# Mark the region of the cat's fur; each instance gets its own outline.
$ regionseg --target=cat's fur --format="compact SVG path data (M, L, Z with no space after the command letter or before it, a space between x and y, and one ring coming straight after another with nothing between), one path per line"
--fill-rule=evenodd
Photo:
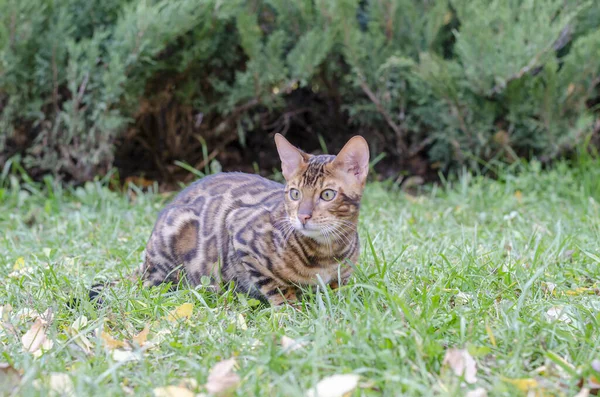
M309 155L294 147L282 136L277 134L275 140L282 163L283 175L287 182L285 186L256 175L240 173L223 173L203 178L182 191L159 215L146 248L145 262L142 270L144 285L150 286L169 281L177 283L184 274L191 285L198 285L203 275L210 277L214 285L234 281L237 289L274 304L295 300L298 285L317 285L319 277L334 288L348 280L359 254L359 242L357 230L360 202L368 171L369 151L366 141L361 137L353 137L337 156L325 155ZM321 193L329 188L335 192Z

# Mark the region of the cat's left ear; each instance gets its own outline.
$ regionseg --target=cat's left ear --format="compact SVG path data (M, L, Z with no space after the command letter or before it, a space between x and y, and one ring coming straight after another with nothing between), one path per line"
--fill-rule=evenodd
M333 163L338 168L356 178L361 185L365 184L369 168L369 160L370 156L368 144L364 138L360 136L353 136L344 146L337 156Z

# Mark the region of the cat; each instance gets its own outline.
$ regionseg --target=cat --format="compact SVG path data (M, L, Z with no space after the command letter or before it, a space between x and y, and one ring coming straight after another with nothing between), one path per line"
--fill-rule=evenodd
M190 285L199 285L204 275L216 286L233 281L236 289L260 300L276 305L298 300L299 286L313 286L319 284L318 277L333 288L347 282L358 259L360 246L357 228L360 204L369 169L369 148L365 139L359 136L352 137L337 155L310 155L295 147L280 134L275 134L275 142L281 162L284 185L256 175L235 172L217 174L201 178L179 193L159 215L146 247L145 259L141 269L144 286L155 286L165 282L178 283L183 276Z

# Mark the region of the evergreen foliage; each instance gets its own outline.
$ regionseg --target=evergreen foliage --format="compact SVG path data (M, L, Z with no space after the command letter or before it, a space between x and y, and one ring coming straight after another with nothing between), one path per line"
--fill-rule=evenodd
M250 138L274 132L274 125L287 132L292 114L321 112L312 106L320 101L331 105L347 126L335 131L319 121L331 116L317 114L303 131L332 135L357 132L369 137L376 151L384 151L397 163L407 165L412 157L426 158L434 167L475 166L479 160L501 159L511 161L520 156L537 156L550 160L567 152L591 134L599 134L598 112L600 73L600 3L595 1L531 0L201 0L0 0L0 163L19 152L27 169L41 173L51 172L81 182L114 166L115 151L130 146L146 152L163 175L173 171L173 160L183 160L202 168L231 142L244 146Z

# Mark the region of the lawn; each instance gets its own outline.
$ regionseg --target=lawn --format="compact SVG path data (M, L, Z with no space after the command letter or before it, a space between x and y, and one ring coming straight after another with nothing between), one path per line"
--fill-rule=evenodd
M0 189L0 305L2 309L0 331L0 388L15 384L15 395L45 395L50 387L77 395L150 395L170 390L181 396L208 392L205 385L219 382L218 373L208 380L210 369L220 361L235 357L235 375L230 375L233 395L302 396L322 379L333 374L355 374L360 377L352 395L462 395L479 388L473 395L531 395L553 394L576 395L600 367L600 319L600 164L589 163L570 168L562 162L545 171L536 163L502 170L496 180L470 175L423 188L419 196L408 195L388 183L369 183L362 203L360 228L363 249L356 274L349 285L337 291L321 290L306 298L300 306L268 307L231 292L218 295L203 286L171 292L164 289L142 289L137 283L124 280L105 293L103 306L95 307L86 298L91 283L128 275L138 264L157 214L170 196L130 188L126 193L110 191L102 180L76 188L61 188L49 180L40 185L5 175ZM476 362L476 368L463 373L455 360L444 360L449 351ZM47 340L39 350L30 343L37 343Z

